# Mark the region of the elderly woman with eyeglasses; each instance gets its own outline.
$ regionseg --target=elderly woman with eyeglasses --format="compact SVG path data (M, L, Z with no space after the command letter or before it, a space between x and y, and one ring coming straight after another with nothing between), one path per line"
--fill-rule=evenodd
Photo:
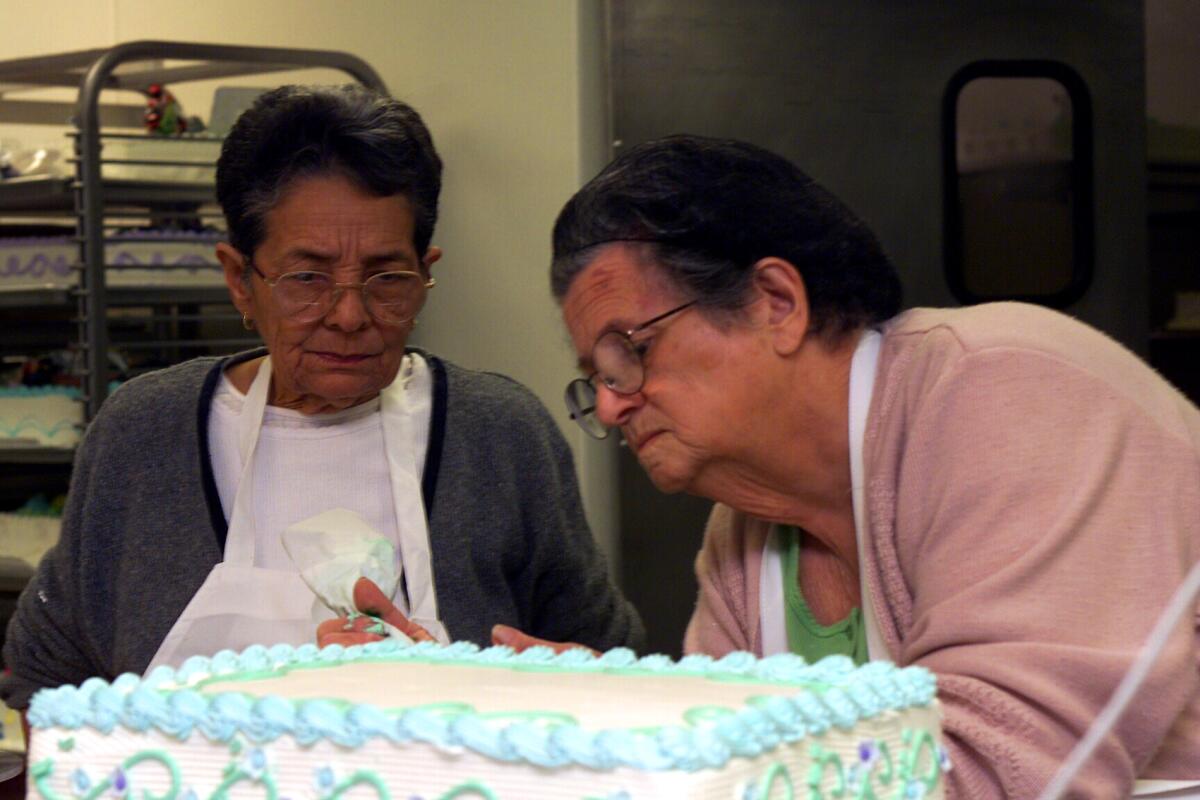
M716 500L696 566L701 593L685 638L685 651L719 657L736 650L885 660L925 666L937 675L951 762L949 796L963 799L1033 797L1046 784L1130 668L1149 629L1200 555L1200 411L1138 359L1105 336L1057 312L1018 303L901 311L898 275L866 226L787 160L746 143L680 136L631 147L574 196L554 225L552 283L582 371L565 395L572 417L594 437L616 428L658 488ZM1174 628L1135 702L1080 773L1071 797L1125 797L1134 791L1200 792L1200 653L1196 614Z
M217 248L234 304L266 348L226 358L201 358L130 381L113 394L90 427L77 459L60 544L46 557L24 595L7 635L3 697L19 709L36 688L180 663L191 655L283 642L298 645L314 640L321 613L283 542L285 530L339 513L338 527L375 532L393 544L401 574L395 597L383 597L373 584L355 598L360 606L394 605L406 615L399 623L416 636L490 643L496 623L603 648L640 644L641 621L613 585L584 519L570 454L552 419L529 391L500 375L471 371L405 345L434 281L430 271L442 253L432 242L442 165L420 116L405 104L359 88L284 88L265 94L240 118L224 143L217 170L217 192L228 223L228 243ZM322 643L340 640L337 624L322 631Z

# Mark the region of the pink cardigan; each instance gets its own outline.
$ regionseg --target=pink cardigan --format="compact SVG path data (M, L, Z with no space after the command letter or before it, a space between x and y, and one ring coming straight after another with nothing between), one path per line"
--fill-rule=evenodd
M886 325L865 437L867 547L863 565L870 597L891 661L926 666L937 675L951 760L950 798L1031 798L1047 783L1109 697L1171 594L1200 556L1200 411L1130 353L1095 331L1060 314L1022 304L994 304L954 310L915 309ZM1126 797L1136 778L1200 778L1200 620L1199 614L1180 627L1138 697L1074 784L1080 797ZM769 524L717 504L696 564L701 593L685 639L685 651L721 655L737 649L761 653L758 599L761 555Z

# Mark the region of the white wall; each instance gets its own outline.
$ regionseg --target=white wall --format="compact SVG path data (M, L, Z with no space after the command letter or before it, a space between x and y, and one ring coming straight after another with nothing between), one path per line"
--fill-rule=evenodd
M0 60L95 47L140 38L345 50L373 64L395 96L413 104L424 116L446 165L441 220L434 240L446 253L434 270L438 281L413 341L463 365L506 373L531 387L555 415L575 450L593 529L610 553L614 527L611 450L585 443L562 412L561 388L573 375L573 358L548 289L549 237L554 215L573 191L602 165L608 152L603 16L601 0L445 0L198 0L44 0L6 3L0 33ZM208 96L186 87L179 94L187 112L208 116ZM251 85L274 85L269 77L239 81ZM304 79L330 81L329 73Z

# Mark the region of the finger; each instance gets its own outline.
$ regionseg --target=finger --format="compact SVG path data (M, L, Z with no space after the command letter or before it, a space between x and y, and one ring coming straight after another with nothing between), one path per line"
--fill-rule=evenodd
M415 641L434 641L434 637L420 625L407 618L378 587L375 583L364 577L359 579L355 584L353 596L356 608L361 612L376 617L393 626Z
M317 638L319 642L325 636L343 631L347 621L345 617L322 621L317 627Z
M498 624L492 628L492 640L493 644L508 646L518 653L535 646L546 646L556 653L560 653L572 649L581 649L589 651L594 655L599 656L599 652L583 645L571 642L555 642L534 637L510 626Z
M436 641L434 637L421 625L404 617L401 613L391 620L387 620L389 624L394 625L399 631L407 636L415 642L431 641Z
M345 618L337 618L320 623L317 630L317 641L318 647L322 648L334 643L347 644L347 638L358 637L362 640L348 643L358 643L377 640L381 637L367 631L368 625L359 624L361 619L369 623L375 622L367 618L360 618L360 620L349 621Z
M330 637L339 635L349 632L361 632L369 625L361 624L362 619L369 623L375 622L367 618L360 618L352 621L345 617L339 617L318 623L316 637L318 647L325 647L333 641Z
M377 620L369 616L357 615L352 619L345 617L339 617L318 623L317 632L318 636L334 633L365 631L371 627L378 624Z
M338 644L344 647L349 647L353 645L360 645L382 641L384 637L374 634L362 632L343 632L330 634L323 638L319 639L318 643L321 648L327 647L334 644Z
M414 622L408 621L407 628L400 628L403 632L415 641L436 641L434 637L425 629L420 625Z
M397 610L391 601L374 582L367 578L361 576L355 583L353 593L353 599L355 607L359 612L383 618L387 612Z
M375 583L364 577L360 577L355 583L353 595L353 600L358 611L384 621L392 625L411 636L407 630L412 624L405 616L378 587Z

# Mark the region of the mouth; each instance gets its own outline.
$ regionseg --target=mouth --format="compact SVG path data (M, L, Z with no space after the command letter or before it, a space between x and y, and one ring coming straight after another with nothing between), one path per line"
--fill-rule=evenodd
M311 354L319 360L330 365L341 366L353 366L369 360L375 357L375 354L352 353L340 353L325 351L310 351Z
M634 440L633 447L635 453L639 453L650 443L665 431L660 430L656 430Z

